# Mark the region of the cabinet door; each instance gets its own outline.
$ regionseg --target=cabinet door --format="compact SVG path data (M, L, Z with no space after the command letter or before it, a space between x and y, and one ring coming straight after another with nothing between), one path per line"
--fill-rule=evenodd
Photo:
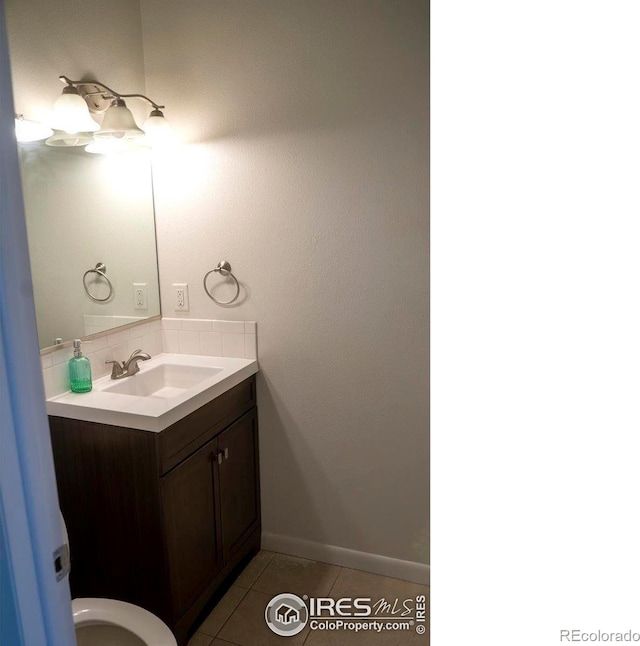
M218 451L225 457L218 468L223 552L225 562L235 554L248 531L253 530L259 519L259 481L257 423L257 413L255 407L223 432L218 439Z
M178 620L211 582L222 566L220 543L216 529L214 463L217 439L208 443L162 478L163 521L173 603L174 620Z

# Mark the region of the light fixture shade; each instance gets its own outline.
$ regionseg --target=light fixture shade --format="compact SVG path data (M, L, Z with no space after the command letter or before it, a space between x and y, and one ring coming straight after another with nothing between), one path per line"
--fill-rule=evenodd
M16 116L15 123L16 137L17 141L22 143L40 141L49 137L53 134L53 130L47 126L38 122L27 120L21 114Z
M171 141L172 137L172 130L170 125L160 110L156 108L149 115L142 127L145 133L145 138L141 143L151 146L158 146L165 145Z
M54 129L64 131L71 134L97 131L100 126L92 119L87 105L83 98L79 95L78 90L72 86L66 86L61 95L54 104L53 111L53 115L51 124Z
M65 147L83 146L89 144L94 140L90 133L68 133L61 131L56 133L44 142L49 146Z
M127 139L140 137L144 136L144 132L138 128L131 112L126 106L123 100L117 98L114 103L106 112L100 130L95 133L95 137L100 138L108 138Z
M94 138L92 142L85 149L86 152L97 154L112 154L124 152L137 148L131 139L121 138L122 139L104 137L102 138Z

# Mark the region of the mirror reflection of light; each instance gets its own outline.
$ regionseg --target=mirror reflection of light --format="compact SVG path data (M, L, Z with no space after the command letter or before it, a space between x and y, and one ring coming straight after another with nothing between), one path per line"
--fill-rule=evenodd
M46 140L45 145L57 147L66 147L83 146L91 142L94 139L90 133L82 133L70 134L59 130Z
M48 138L53 134L53 130L44 124L24 119L23 115L17 115L15 121L16 138L18 142L24 143L38 141Z
M119 139L103 138L101 139L96 139L85 148L85 151L90 153L107 155L110 154L120 153L132 150L135 146L130 140L124 139Z
M131 200L132 213L135 209L134 205L141 195L140 187L150 182L149 151L134 145L129 149L116 154L102 154L99 158L99 172L102 184L108 190L117 190L120 195L127 195ZM141 157L148 159L146 164L141 164ZM142 197L147 197L145 192Z

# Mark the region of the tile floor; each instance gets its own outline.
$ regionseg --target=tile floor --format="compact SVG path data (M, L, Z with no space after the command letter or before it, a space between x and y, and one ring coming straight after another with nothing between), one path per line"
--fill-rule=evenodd
M402 600L420 594L426 595L429 607L429 587L364 572L261 550L250 562L202 624L187 646L417 646L429 646L429 636L407 631L396 631L385 633L310 630L308 626L295 637L281 637L271 632L264 621L264 612L268 602L277 594L285 592L313 596L328 596L334 599L359 596Z

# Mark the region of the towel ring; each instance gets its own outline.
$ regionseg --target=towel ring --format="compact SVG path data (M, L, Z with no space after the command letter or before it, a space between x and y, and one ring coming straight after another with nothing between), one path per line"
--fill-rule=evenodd
M203 281L204 290L213 301L220 305L228 305L234 302L238 298L240 290L239 282L238 281L231 271L231 265L226 261L220 261L216 267L205 274ZM229 301L218 301L207 288L206 282L209 275L215 272L219 272L223 277L230 276L235 283L236 289L235 295Z
M106 266L100 262L96 264L95 268L86 271L83 276L83 285L84 289L87 294L93 301L98 302L104 302L110 299L112 295L113 291L113 287L111 282L106 275ZM107 297L103 298L99 298L93 295L89 290L86 283L86 276L91 273L96 273L107 281L109 289L109 293Z

